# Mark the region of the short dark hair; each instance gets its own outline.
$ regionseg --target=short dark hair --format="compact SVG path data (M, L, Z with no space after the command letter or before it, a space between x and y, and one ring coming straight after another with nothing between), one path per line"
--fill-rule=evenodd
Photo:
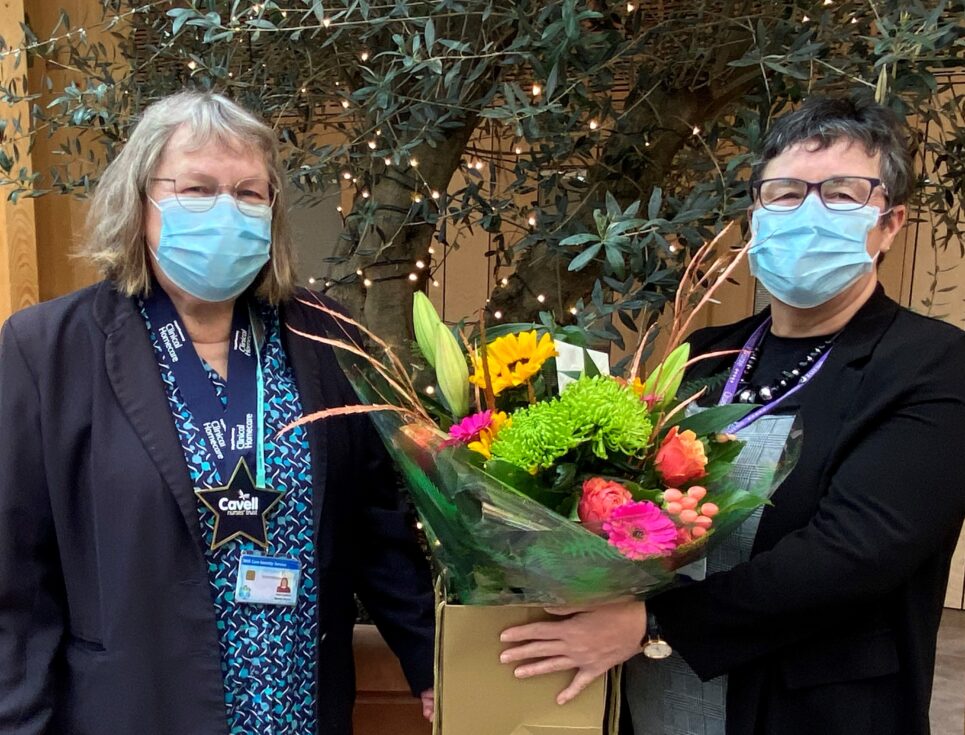
M880 177L887 190L889 204L893 206L907 203L914 189L914 176L912 151L906 126L892 110L865 97L839 98L814 96L809 98L798 108L777 118L766 134L760 159L753 166L752 181L759 180L767 163L795 144L806 141L815 141L821 150L844 138L862 144L869 155L880 154Z

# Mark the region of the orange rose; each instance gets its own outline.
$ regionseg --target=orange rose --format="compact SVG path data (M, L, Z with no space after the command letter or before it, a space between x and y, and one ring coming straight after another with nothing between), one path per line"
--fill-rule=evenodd
M609 518L612 511L616 508L632 501L632 495L626 488L619 483L602 478L596 477L587 480L583 483L582 496L578 508L578 515L583 523L601 523Z
M705 476L705 470L707 459L703 445L691 429L678 434L678 429L675 425L668 432L662 443L655 460L656 467L669 487L677 487Z

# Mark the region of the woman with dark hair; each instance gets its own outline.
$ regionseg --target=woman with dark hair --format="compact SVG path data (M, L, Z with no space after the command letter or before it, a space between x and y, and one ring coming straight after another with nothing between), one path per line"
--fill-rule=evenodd
M752 180L750 270L772 296L770 309L736 324L702 330L691 337L693 354L739 349L739 355L700 362L689 377L728 376L710 403L746 402L759 405L738 428L743 434L794 413L803 419L804 443L800 461L766 508L709 557L706 576L643 601L567 612L566 620L509 629L503 639L518 643L504 655L522 677L576 668L573 684L560 695L563 702L609 668L626 661L626 712L637 735L927 735L936 640L950 561L965 514L965 379L965 335L956 328L899 307L878 285L876 267L904 224L913 182L912 163L899 121L888 109L873 103L814 98L774 122Z

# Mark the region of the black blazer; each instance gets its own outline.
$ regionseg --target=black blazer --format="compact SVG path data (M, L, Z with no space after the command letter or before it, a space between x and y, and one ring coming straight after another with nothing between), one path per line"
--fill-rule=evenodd
M927 735L936 640L950 561L965 514L965 332L899 307L879 288L842 332L824 367L801 395L805 442L799 463L764 511L750 561L703 581L659 595L648 603L669 641L704 680L728 673L727 735ZM740 347L764 318L763 314L729 326L699 331L692 341L695 354ZM734 356L697 364L695 376L713 375L734 363Z
M218 637L195 498L146 328L134 305L105 282L66 297L21 311L9 319L0 336L0 683L0 732L8 735L224 735L227 726ZM308 430L313 474L320 645L317 666L318 733L349 734L354 693L352 637L357 592L402 663L414 693L432 686L433 606L429 569L400 507L390 464L368 418L354 415L313 423ZM305 412L357 402L330 348L283 331ZM320 312L293 301L281 309L283 323L309 333L337 330Z

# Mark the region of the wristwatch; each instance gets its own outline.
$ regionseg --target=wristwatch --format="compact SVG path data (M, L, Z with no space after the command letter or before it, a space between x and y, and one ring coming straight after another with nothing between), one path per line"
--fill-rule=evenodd
M647 627L645 635L641 642L642 652L648 658L656 660L664 659L670 656L672 652L672 648L661 636L660 628L654 615L648 611L647 614Z

